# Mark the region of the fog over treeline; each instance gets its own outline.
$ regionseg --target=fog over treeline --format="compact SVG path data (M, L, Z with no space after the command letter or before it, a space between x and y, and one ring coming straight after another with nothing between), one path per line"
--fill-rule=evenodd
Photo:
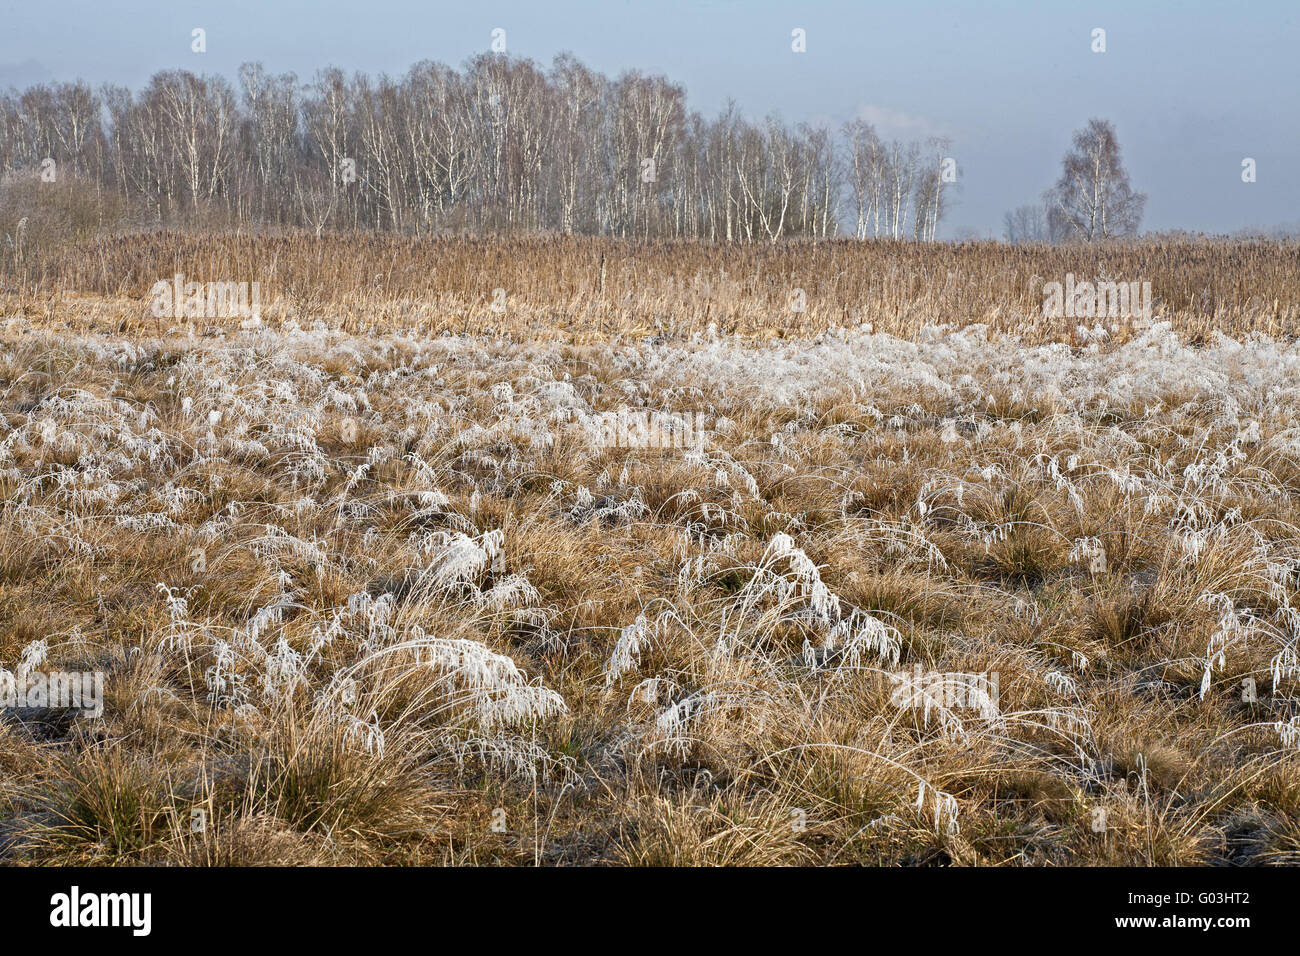
M743 117L733 105L711 119L688 109L685 90L664 77L629 71L610 79L563 53L546 69L527 59L489 52L472 59L460 70L424 60L397 79L325 68L305 83L292 74L271 75L259 64L244 64L236 81L178 70L158 72L142 90L77 82L37 85L0 94L0 177L11 197L44 182L88 193L139 225L264 225L324 230L373 229L414 235L453 231L552 232L629 237L680 237L751 242L842 235L933 240L947 208L956 168L943 138L888 142L860 118L834 128Z

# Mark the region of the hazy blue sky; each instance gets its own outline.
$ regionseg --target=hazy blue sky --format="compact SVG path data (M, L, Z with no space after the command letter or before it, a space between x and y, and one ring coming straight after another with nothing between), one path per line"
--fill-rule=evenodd
M731 96L752 119L777 110L787 121L840 121L858 115L872 120L885 137L950 136L961 168L960 185L944 234L970 229L999 235L1004 211L1035 198L1054 181L1071 133L1096 114L1114 120L1135 187L1150 194L1144 228L1224 232L1244 227L1300 223L1300 0L1226 2L1025 0L794 3L699 0L692 2L534 0L445 3L426 0L367 0L182 2L0 0L0 87L46 80L112 81L138 88L159 68L184 68L233 76L241 61L262 61L268 69L309 79L321 65L397 75L422 58L456 65L489 47L493 27L506 29L509 52L546 64L563 50L610 76L629 68L665 74L686 87L690 107L711 115ZM190 30L207 30L207 54L190 52ZM1258 182L1241 182L1241 159L1257 159ZM807 30L807 53L791 52L791 29ZM1107 53L1090 51L1092 29L1107 30Z

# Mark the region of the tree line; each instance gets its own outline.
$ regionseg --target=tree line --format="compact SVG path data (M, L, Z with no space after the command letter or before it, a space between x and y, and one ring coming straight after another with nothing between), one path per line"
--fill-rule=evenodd
M663 77L629 70L612 80L563 53L546 70L527 59L487 52L468 61L461 70L424 60L398 79L325 68L304 84L293 74L271 75L258 63L240 67L236 85L222 77L179 70L159 72L139 91L76 81L0 93L0 176L68 180L126 200L143 222L164 225L220 222L327 230L369 229L416 235L444 232L542 232L652 238L677 237L747 242L842 235L933 240L945 213L956 168L946 140L885 141L869 123L853 119L837 130L810 124L787 125L775 115L754 123L730 104L712 120L687 109L684 89Z

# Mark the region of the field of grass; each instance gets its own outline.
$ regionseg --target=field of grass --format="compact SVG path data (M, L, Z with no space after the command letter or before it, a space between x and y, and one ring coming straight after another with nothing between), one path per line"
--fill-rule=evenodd
M33 252L0 273L0 669L103 672L102 716L43 709L0 711L0 863L1157 865L1300 863L1300 245L1170 239L1097 248L839 242L750 247L564 239L493 240L152 235ZM1153 318L1074 322L1042 316L1042 285L1066 276L1151 281ZM262 320L154 318L147 290L179 272L191 280L261 282Z

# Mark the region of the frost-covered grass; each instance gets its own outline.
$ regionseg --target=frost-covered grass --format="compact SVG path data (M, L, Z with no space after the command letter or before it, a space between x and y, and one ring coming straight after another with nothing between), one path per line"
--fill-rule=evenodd
M14 318L0 340L0 668L105 671L103 717L10 712L0 724L0 857L7 862L354 863L1300 863L1300 347L1258 338L1187 345L1162 324L1084 345L1027 343L981 328L926 327L908 341L862 328L761 345L712 335L591 345L280 328L196 336L178 330L126 335L102 320L81 332ZM689 448L610 447L608 422L643 412L701 414L708 430ZM904 692L916 675L997 675L959 698Z

